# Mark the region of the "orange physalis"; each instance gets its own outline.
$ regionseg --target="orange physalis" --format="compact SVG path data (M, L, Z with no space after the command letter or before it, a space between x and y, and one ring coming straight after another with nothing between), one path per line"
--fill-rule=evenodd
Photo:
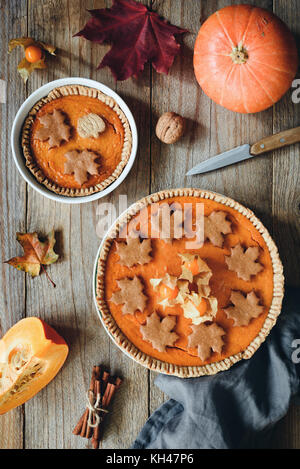
M25 57L29 63L35 63L42 59L42 52L41 48L37 46L31 45L25 49Z
M208 307L207 300L204 298L202 298L200 303L199 305L195 305L197 310L199 311L201 317L202 316L206 313Z
M18 65L17 69L23 80L26 83L31 73L36 69L43 69L47 68L46 61L46 55L48 54L55 55L55 47L51 45L41 42L29 37L25 37L21 38L17 38L9 40L9 46L8 51L10 52L18 46L22 46L25 52L25 56Z
M195 255L194 259L189 262L185 262L184 264L185 268L191 272L193 276L195 276L200 273L199 267L198 260L196 256Z
M176 287L173 289L170 287L164 284L161 284L159 287L159 297L162 299L167 299L171 300L176 298L178 295L179 291L178 287Z

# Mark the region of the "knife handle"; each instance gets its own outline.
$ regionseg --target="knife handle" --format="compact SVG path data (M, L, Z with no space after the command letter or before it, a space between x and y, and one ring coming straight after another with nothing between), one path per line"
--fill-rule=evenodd
M264 138L251 146L250 153L253 155L258 155L277 149L294 144L300 142L300 127L295 127L297 128L290 129L269 137Z

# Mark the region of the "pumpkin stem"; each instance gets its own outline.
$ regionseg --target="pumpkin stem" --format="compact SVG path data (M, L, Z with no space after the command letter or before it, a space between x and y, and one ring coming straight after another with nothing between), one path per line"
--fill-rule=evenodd
M249 57L247 50L243 47L242 43L240 41L239 45L233 48L231 53L230 56L235 64L242 64L246 63Z

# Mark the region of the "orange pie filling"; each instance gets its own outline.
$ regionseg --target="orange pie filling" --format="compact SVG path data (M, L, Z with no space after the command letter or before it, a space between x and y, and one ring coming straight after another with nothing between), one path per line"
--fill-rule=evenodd
M149 238L149 227L153 221L150 205L137 214L121 231L118 238L112 244L106 261L105 280L105 299L112 315L124 335L142 352L161 361L182 366L198 366L219 361L244 351L259 333L267 316L273 297L273 273L272 262L268 248L262 236L250 221L236 210L212 200L183 196L168 199L167 203L192 204L192 216L194 222L197 203L204 203L204 244L199 248L187 249L187 238L175 239ZM139 227L139 237L130 241L128 233Z
M101 183L112 175L121 161L124 141L124 127L117 113L102 101L96 98L79 95L70 95L58 98L43 105L37 113L31 128L30 139L30 145L31 153L36 163L46 177L60 187L74 189L89 188ZM51 142L47 137L43 123L47 117L51 119L56 110L62 118L54 129L61 138L55 146L51 146ZM74 161L80 156L82 151L84 156L93 156L92 169L90 160L83 169L80 162L75 163L81 172L78 177L72 169L72 164L69 168L65 167L70 153ZM85 132L86 128L81 129L82 119L88 116L94 119L89 124L99 127L99 132ZM53 134L53 127L49 127L49 135ZM43 140L41 136L41 128L44 133Z

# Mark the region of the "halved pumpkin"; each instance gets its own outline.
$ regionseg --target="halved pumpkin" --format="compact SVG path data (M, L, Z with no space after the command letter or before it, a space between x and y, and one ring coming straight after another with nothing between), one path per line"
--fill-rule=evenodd
M68 347L64 340L54 329L49 326L41 319L34 317L30 317L22 320L15 324L3 337L0 341L0 414L3 414L29 400L51 381L56 375L64 363L68 354Z

